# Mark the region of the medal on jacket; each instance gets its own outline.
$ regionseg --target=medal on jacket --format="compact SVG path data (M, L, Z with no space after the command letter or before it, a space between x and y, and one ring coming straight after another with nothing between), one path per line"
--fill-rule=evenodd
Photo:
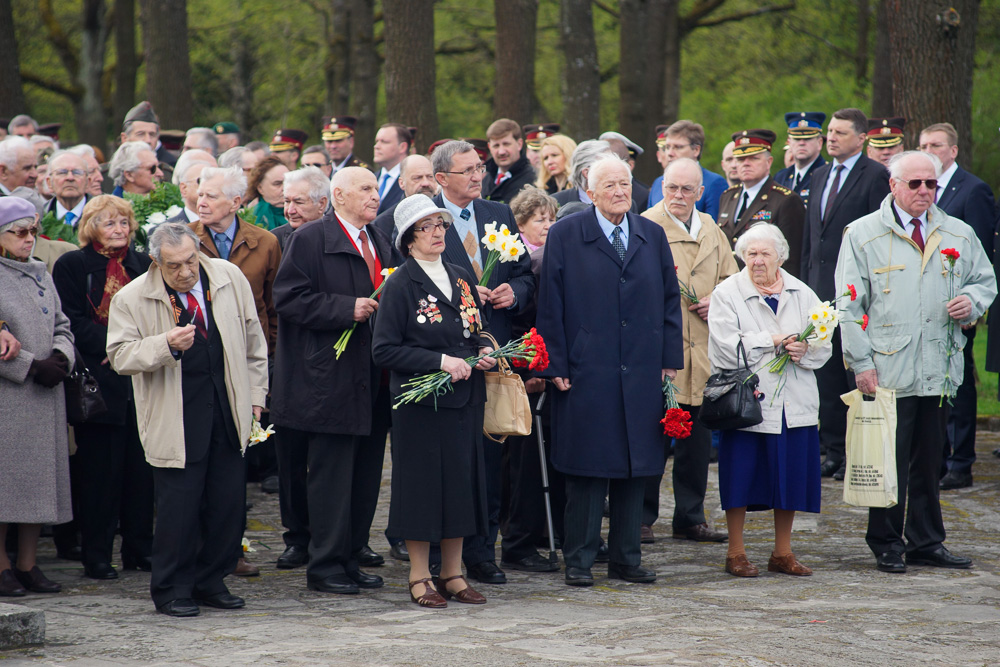
M469 285L467 282L460 278L456 282L461 290L461 301L460 310L464 337L469 338L472 334L479 333L482 329L479 311Z
M417 323L422 324L429 322L432 323L439 323L444 321L437 303L437 296L429 295L419 300L416 319Z

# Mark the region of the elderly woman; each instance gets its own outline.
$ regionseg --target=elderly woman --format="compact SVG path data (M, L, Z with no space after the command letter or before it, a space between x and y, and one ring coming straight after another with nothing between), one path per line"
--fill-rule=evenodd
M149 194L164 177L154 151L150 149L149 144L141 141L124 142L113 155L109 167L109 175L115 183L114 195L122 196L125 192L144 195Z
M375 364L391 371L390 390L395 400L404 390L404 383L416 377L440 370L450 373L454 391L400 406L392 411L393 444L392 459L394 471L387 533L405 539L410 558L409 588L412 601L423 607L446 608L446 597L470 604L483 604L487 600L470 586L461 571L463 538L486 531L485 474L482 443L485 385L482 372L497 363L488 357L472 368L464 359L492 350L481 345L481 307L475 280L463 268L442 262L446 233L452 222L451 214L420 193L403 200L395 209L396 248L407 258L385 284L374 328L372 351ZM439 577L430 578L429 551L431 542L440 542L442 563Z
M831 357L830 345L815 347L796 340L807 324L808 311L820 302L809 287L779 267L788 258L789 246L778 227L767 223L757 223L737 241L736 252L746 264L743 270L722 282L713 292L709 314L709 359L713 370L741 368L743 361L736 348L741 341L751 368L758 373L763 423L746 429L722 431L719 449L720 496L727 520L729 543L725 570L734 576L757 577L758 569L746 557L743 534L746 511L774 509L775 545L768 563L768 571L804 576L812 571L797 561L791 549L791 534L795 511L820 512L820 474L818 424L819 397L814 372ZM787 351L791 361L783 370L784 387L779 390L780 375L765 370L764 365Z
M556 201L539 188L526 187L510 203L520 236L528 250L532 254L544 245L549 228L554 222L558 205Z
M120 198L108 195L101 195L90 200L84 208L78 227L78 237L82 248L62 256L55 264L53 279L82 358L99 383L108 411L74 428L77 447L73 481L77 491L84 574L93 579L114 579L119 575L111 564L116 527L120 525L122 566L127 570L138 569L149 571L153 531L153 500L152 471L145 459L139 436L130 378L117 375L110 367L106 355L108 316L112 297L123 287L148 269L150 258L131 249L130 245L137 225L130 203Z
M576 142L568 136L558 134L545 138L540 145L540 165L535 186L551 194L572 188L569 171L570 160L577 146Z
M259 161L250 173L245 198L253 207L257 225L272 230L285 224L283 187L284 177L289 171L281 159L273 155L269 155Z
M68 320L62 311L59 296L43 263L30 257L38 228L38 216L32 203L17 197L1 197L0 202L0 374L0 401L4 424L0 432L0 466L3 482L0 486L0 545L5 545L8 523L19 524L17 561L13 568L5 549L0 549L0 596L24 596L27 590L35 592L58 592L62 587L46 578L36 565L36 550L42 524L61 524L72 519L65 403L62 382L73 364L73 338Z

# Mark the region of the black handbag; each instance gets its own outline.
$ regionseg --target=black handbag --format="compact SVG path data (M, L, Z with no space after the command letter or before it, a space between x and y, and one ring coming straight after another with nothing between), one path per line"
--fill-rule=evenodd
M755 391L760 378L750 370L742 340L737 345L737 351L743 362L743 367L732 370L723 370L709 376L703 395L703 403L699 412L699 420L708 428L714 430L741 429L760 424L763 420L762 409Z
M67 423L75 426L87 423L93 418L108 411L100 389L99 383L86 366L78 350L74 348L75 356L74 371L64 379Z

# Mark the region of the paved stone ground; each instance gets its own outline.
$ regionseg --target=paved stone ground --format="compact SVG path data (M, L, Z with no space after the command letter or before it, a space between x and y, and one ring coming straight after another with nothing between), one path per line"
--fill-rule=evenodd
M306 590L303 570L279 571L272 564L282 548L276 498L251 487L251 536L259 550L250 557L263 568L260 578L228 580L231 591L248 599L246 610L227 612L207 609L196 619L175 619L156 614L148 596L148 574L125 571L118 581L104 583L83 578L80 565L56 560L48 544L40 566L64 587L63 595L22 597L17 603L46 611L47 644L0 654L3 664L50 665L352 665L551 665L560 664L657 665L994 665L1000 663L1000 513L1000 461L989 453L1000 444L998 434L980 432L974 487L942 494L950 549L975 559L975 569L960 572L913 566L905 576L878 573L863 539L867 512L843 504L839 483L823 480L823 514L798 516L792 548L816 573L807 579L763 572L758 579L740 580L723 573L725 547L665 539L644 548L644 564L659 572L655 585L604 580L602 566L595 568L597 587L580 590L563 585L561 574L509 574L506 586L477 586L489 599L487 606L452 605L441 611L420 610L407 599L407 565L390 560L377 571L387 580L384 589L355 596L326 595ZM766 565L772 537L771 514L758 512L748 520L748 554L760 566ZM379 529L385 525L388 503L387 475L371 544L377 550L388 553ZM664 482L660 534L668 531L672 503L669 474ZM717 528L725 525L714 485L707 500Z

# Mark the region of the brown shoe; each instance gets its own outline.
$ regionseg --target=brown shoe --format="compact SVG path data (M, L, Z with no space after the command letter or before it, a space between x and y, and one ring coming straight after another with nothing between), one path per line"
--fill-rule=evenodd
M409 582L410 596L412 601L420 606L436 609L447 607L447 601L435 590L431 586L432 578L424 578L418 580ZM425 584L425 591L419 598L414 596L413 591L414 585Z
M487 602L486 598L471 587L463 575L456 575L456 576L445 578L435 577L433 582L440 593L445 599L450 599L453 597L457 602L468 604L484 604ZM462 580L466 585L465 589L455 592L448 590L447 583L454 580Z
M233 575L246 577L255 576L259 576L260 572L258 567L250 563L242 556L238 561L236 568L233 573Z
M640 528L640 542L643 544L652 544L656 542L656 538L651 528L651 526L642 524Z
M672 537L675 539L684 539L701 542L725 542L728 538L728 534L724 532L720 532L710 529L707 523L702 523L680 530L674 530Z
M760 574L757 567L749 562L745 554L741 554L734 557L726 557L725 571L728 573L738 577L756 577Z
M50 580L46 577L36 565L30 570L25 572L13 567L13 573L17 579L24 588L30 591L40 593L56 593L61 591L61 585Z
M798 562L793 553L789 553L788 555L779 557L772 554L769 560L767 568L768 572L778 572L798 576L808 576L812 575L812 570Z

